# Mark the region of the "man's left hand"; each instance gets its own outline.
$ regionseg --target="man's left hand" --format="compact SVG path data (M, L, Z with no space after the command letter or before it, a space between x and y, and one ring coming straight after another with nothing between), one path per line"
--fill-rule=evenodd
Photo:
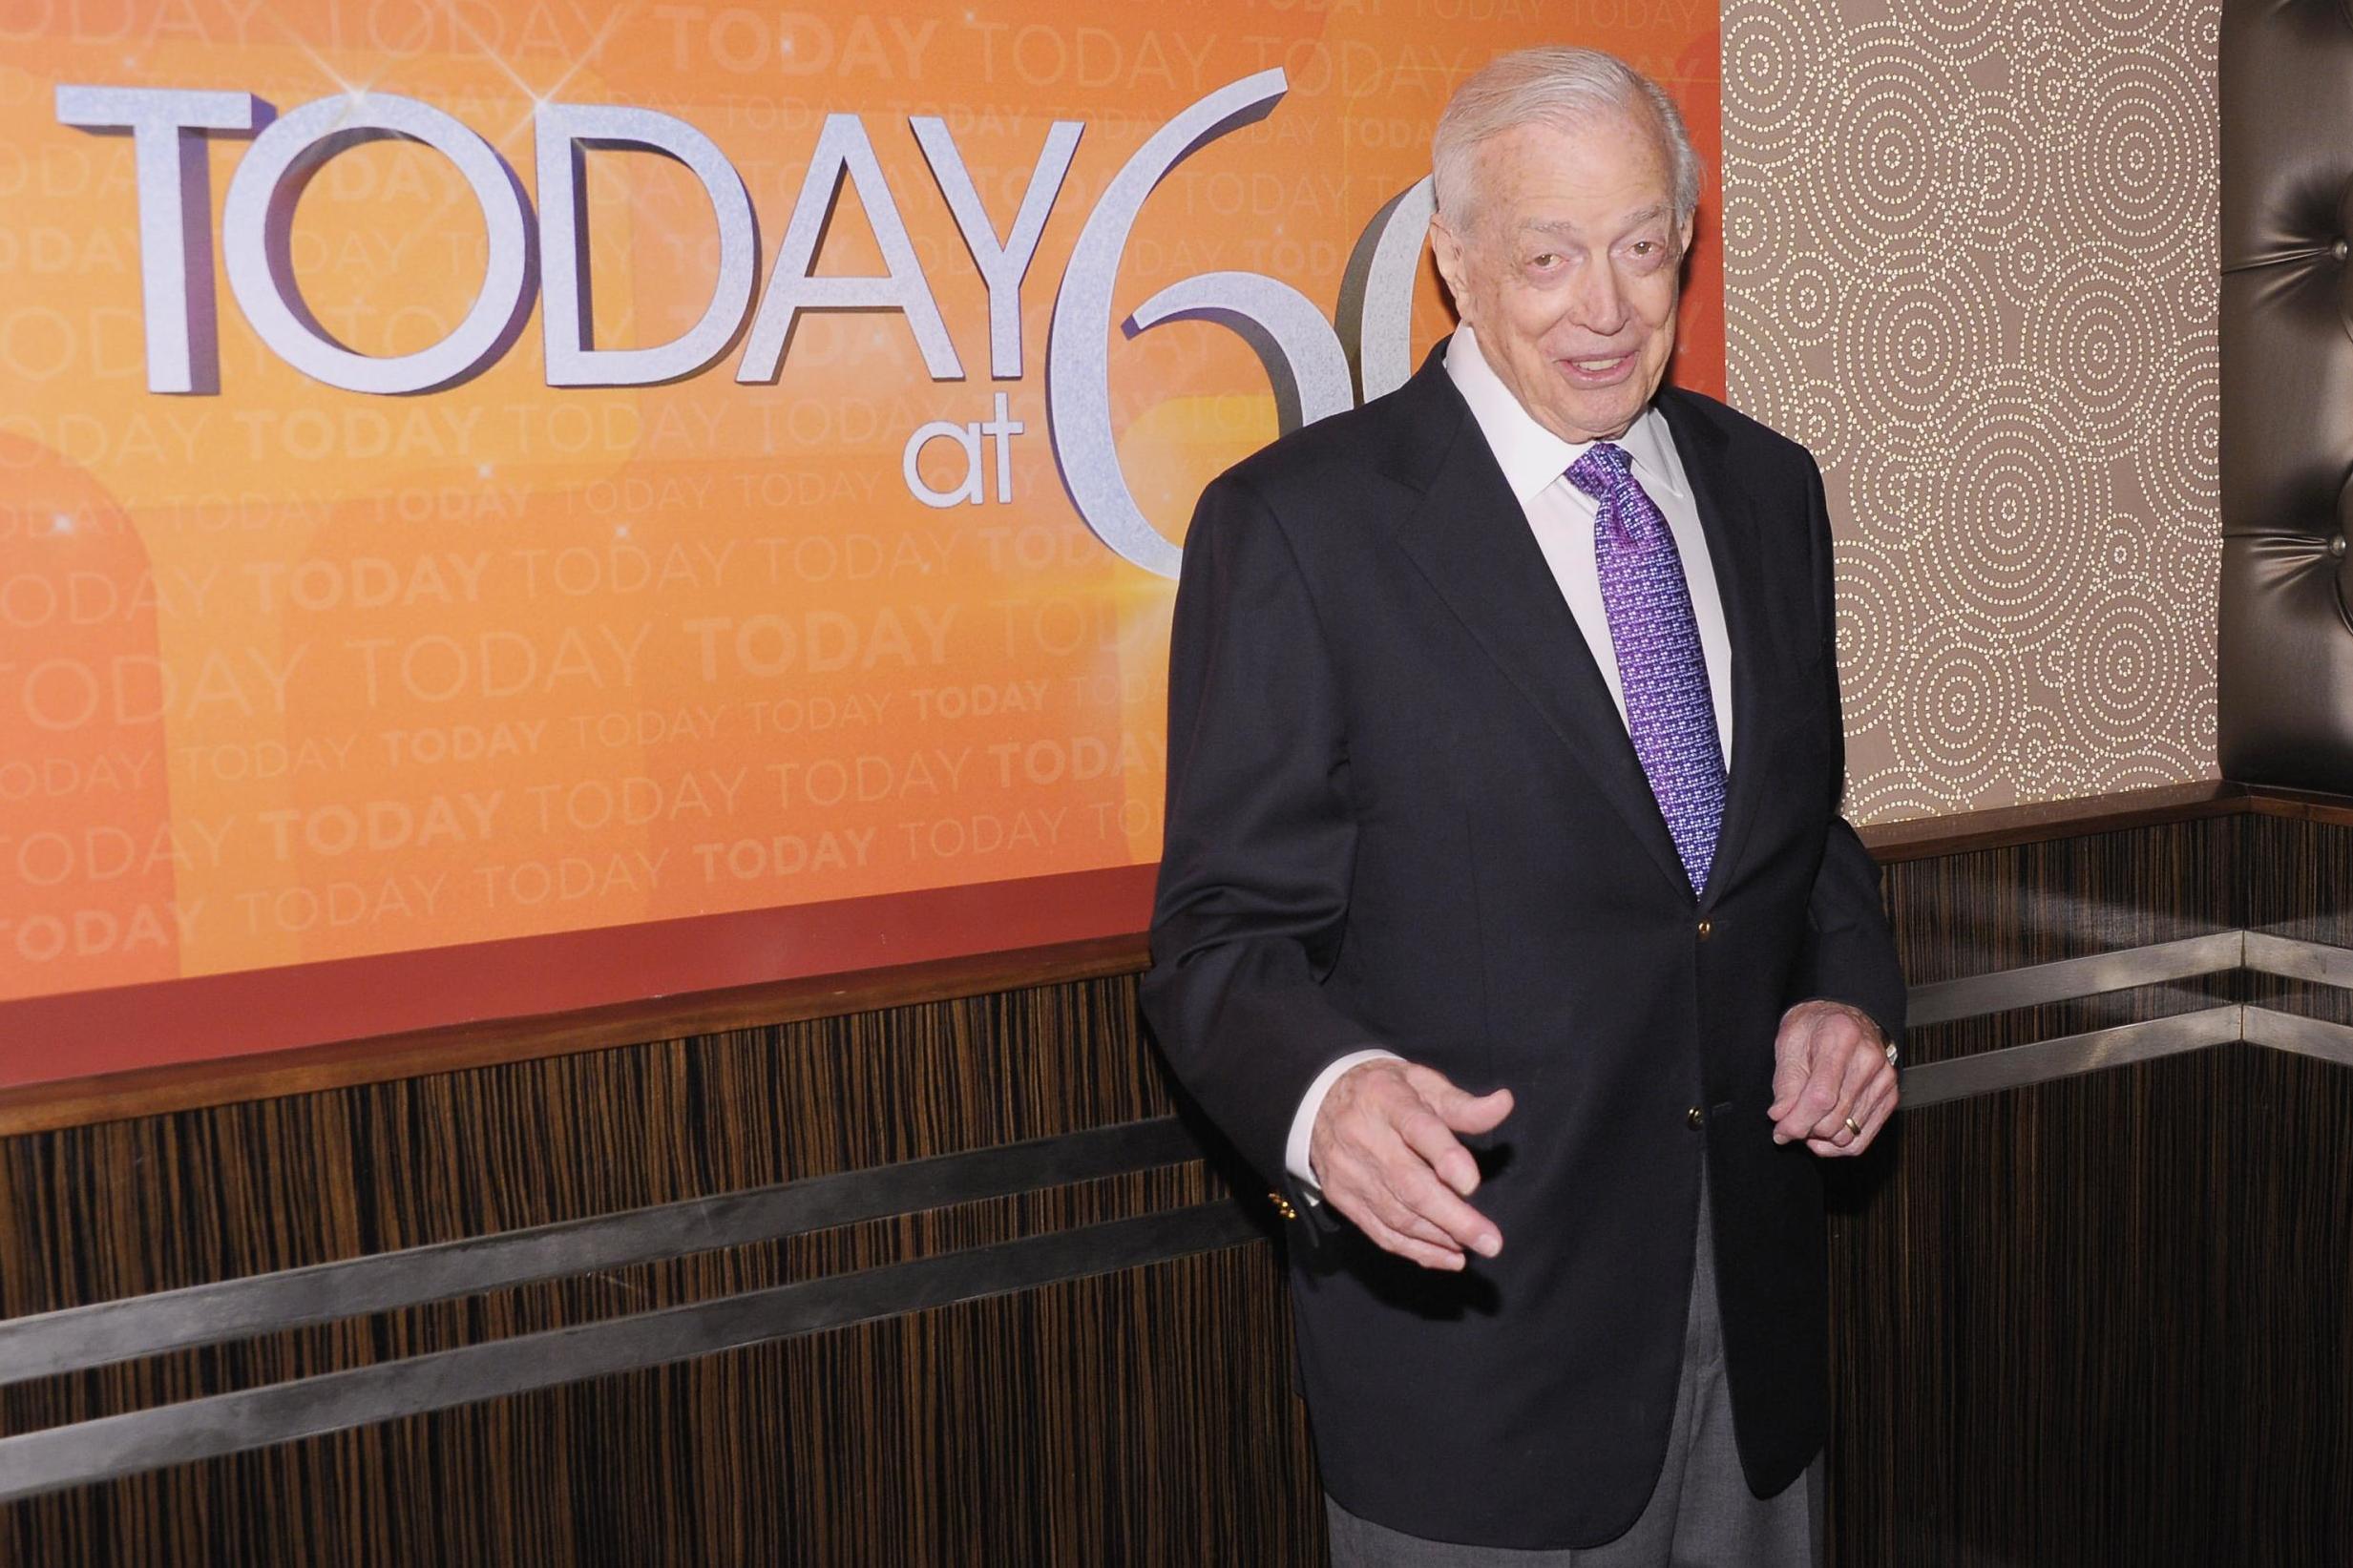
M1869 1146L1899 1102L1898 1079L1877 1024L1858 1009L1833 1001L1810 999L1786 1012L1775 1037L1775 1100L1770 1109L1776 1144L1802 1139L1817 1156L1856 1156Z

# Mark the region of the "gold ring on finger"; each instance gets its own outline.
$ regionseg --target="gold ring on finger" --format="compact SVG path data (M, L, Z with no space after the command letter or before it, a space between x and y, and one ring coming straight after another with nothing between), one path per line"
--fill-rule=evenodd
M1844 1125L1855 1136L1859 1138L1862 1134L1863 1130L1853 1116L1850 1115L1844 1119Z

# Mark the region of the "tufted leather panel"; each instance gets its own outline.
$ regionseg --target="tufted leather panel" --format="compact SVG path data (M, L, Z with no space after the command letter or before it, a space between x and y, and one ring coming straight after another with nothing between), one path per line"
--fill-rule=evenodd
M2219 600L2219 762L2227 779L2353 791L2353 622L2346 608L2353 569L2345 539L2353 524L2353 0L2228 0L2220 42L2221 504L2224 542Z

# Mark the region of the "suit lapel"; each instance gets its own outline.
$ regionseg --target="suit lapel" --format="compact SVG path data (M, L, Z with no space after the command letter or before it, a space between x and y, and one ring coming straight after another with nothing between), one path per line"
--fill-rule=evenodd
M1730 472L1725 433L1670 387L1661 389L1655 402L1673 434L1678 457L1691 483L1726 619L1733 733L1725 811L1710 873L1699 902L1710 905L1728 880L1755 810L1760 784L1758 761L1764 742L1759 708L1760 674L1768 653L1764 646L1765 608L1757 599L1763 580L1758 533L1747 489Z
M1519 505L1479 429L1442 366L1443 344L1402 394L1412 439L1387 467L1424 494L1397 532L1398 543L1481 646L1540 713L1674 886L1690 898L1689 881L1615 703Z

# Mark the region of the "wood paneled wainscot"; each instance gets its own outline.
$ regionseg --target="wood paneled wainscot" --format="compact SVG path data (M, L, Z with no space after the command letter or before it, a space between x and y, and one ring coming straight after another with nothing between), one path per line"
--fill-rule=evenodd
M0 1549L21 1563L1319 1563L1323 1543L1310 1437L1292 1394L1278 1219L1171 1096L1135 1011L1138 937L10 1092L0 1112ZM1872 830L1922 1020L1907 1042L1907 1109L1875 1155L1839 1171L1834 1191L1833 1559L1842 1565L2337 1562L2353 1530L2353 810L2322 799L2209 784Z

